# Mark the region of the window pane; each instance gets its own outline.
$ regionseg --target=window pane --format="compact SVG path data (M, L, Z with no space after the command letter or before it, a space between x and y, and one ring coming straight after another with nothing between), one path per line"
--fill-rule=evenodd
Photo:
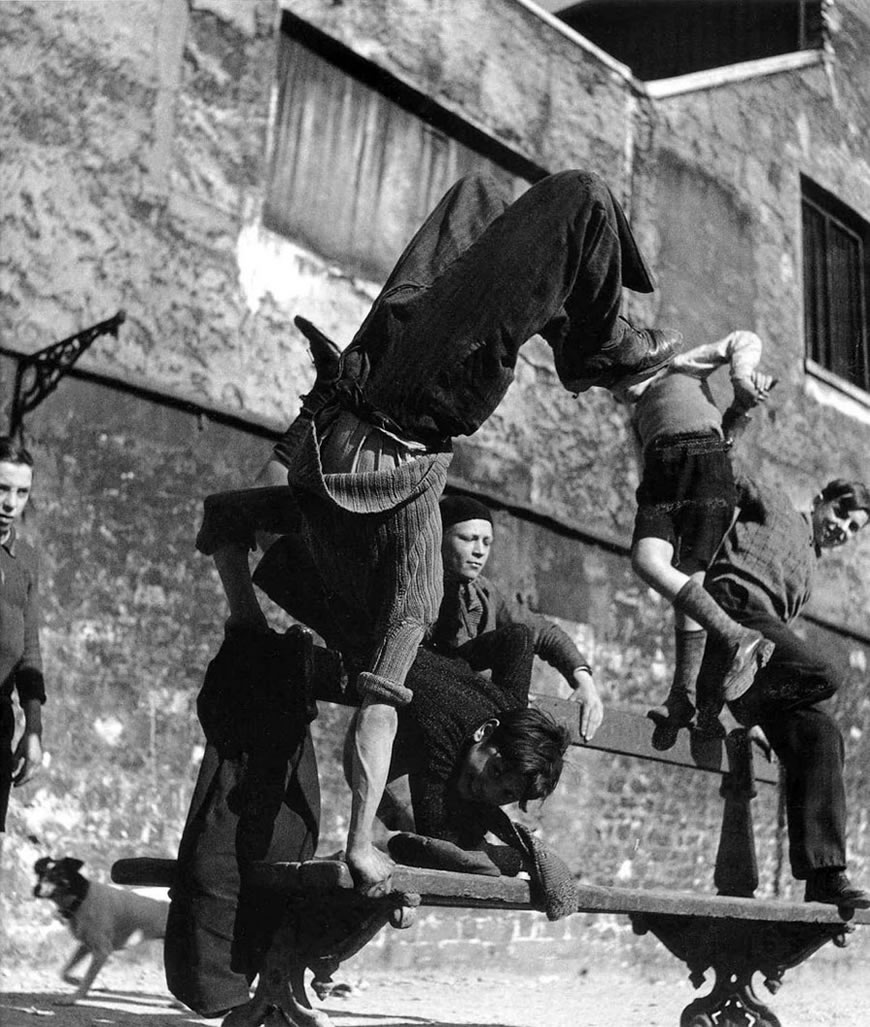
M508 184L514 195L519 195L529 184L466 146L460 144L287 36L281 38L279 101L264 218L267 227L295 239L351 271L376 280L385 278L414 232L454 181L470 171L484 172Z
M807 348L810 358L826 367L829 362L829 355L825 347L826 332L822 329L827 320L825 305L825 289L826 269L824 239L824 219L820 212L806 202L803 206L804 248L805 328Z
M860 263L860 248L857 240L840 225L832 221L829 226L829 271L831 287L830 333L832 357L831 370L851 382L862 387L866 387L866 375L860 313L861 286L859 273Z

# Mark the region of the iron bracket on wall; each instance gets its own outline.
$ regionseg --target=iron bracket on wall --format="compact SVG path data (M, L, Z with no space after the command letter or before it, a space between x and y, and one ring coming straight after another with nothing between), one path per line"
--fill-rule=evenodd
M124 310L119 310L113 317L98 323L32 354L20 358L17 366L10 418L9 435L22 436L24 416L36 408L57 386L60 380L98 337L108 333L117 338L120 325L124 322L126 315Z

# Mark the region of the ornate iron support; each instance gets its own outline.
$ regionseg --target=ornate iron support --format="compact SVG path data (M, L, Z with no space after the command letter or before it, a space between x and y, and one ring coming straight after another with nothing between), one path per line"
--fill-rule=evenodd
M780 1021L755 993L752 982L756 973L763 973L765 986L772 994L780 988L785 971L800 964L830 940L840 946L846 945L846 935L855 928L846 923L811 923L753 920L731 920L719 918L655 914L632 914L631 919L635 933L652 932L677 958L686 963L692 984L697 988L703 984L708 969L715 973L715 983L709 994L696 999L685 1008L680 1018L680 1027L780 1027Z
M113 317L98 323L32 354L22 357L17 366L10 420L9 435L23 435L23 416L37 407L57 386L61 379L96 339L105 334L110 334L117 338L119 326L124 322L126 316L124 310L119 310Z
M846 923L787 922L759 919L730 919L688 914L630 914L635 933L653 933L671 953L687 965L694 988L700 988L709 969L716 975L712 991L690 1003L681 1014L680 1027L780 1027L780 1021L752 989L755 973L763 974L766 988L773 994L780 988L785 971L803 962L828 941L845 946L847 933L855 929ZM726 741L730 770L722 777L721 794L725 802L714 876L718 894L751 899L759 882L750 802L756 795L752 742L747 732L741 728L730 731Z

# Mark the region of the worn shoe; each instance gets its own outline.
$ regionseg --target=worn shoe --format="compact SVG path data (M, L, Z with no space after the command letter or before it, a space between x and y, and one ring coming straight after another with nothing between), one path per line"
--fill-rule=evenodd
M616 346L607 353L612 358L615 372L619 378L643 374L651 374L660 369L670 362L680 347L683 339L682 332L666 329L637 329L627 319L620 317L618 321L619 340Z
M695 733L705 739L724 739L727 733L725 727L720 719L720 708L706 706L698 708L695 724Z
M811 872L806 882L805 901L835 905L839 908L849 910L870 908L870 892L853 886L845 872L839 870L826 868Z
M659 751L665 751L670 749L675 745L680 729L688 727L692 723L695 713L695 707L685 692L671 692L664 704L648 710L646 715L655 725L651 740L652 747Z
M759 669L766 665L775 648L774 643L765 638L759 631L747 630L742 640L737 644L732 652L730 665L726 672L722 683L721 696L724 701L729 703L740 698L751 686Z
M683 337L680 332L662 329L637 329L623 317L619 317L613 335L600 351L584 359L579 367L569 375L560 370L558 356L556 362L556 367L564 386L577 395L593 387L612 388L616 385L647 378L668 364L681 346Z

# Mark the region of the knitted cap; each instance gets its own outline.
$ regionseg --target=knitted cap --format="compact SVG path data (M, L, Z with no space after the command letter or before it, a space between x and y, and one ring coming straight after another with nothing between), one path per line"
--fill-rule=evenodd
M471 497L462 495L450 495L442 498L439 503L442 525L444 529L461 522L472 520L485 520L492 523L492 515L488 508L481 502Z

